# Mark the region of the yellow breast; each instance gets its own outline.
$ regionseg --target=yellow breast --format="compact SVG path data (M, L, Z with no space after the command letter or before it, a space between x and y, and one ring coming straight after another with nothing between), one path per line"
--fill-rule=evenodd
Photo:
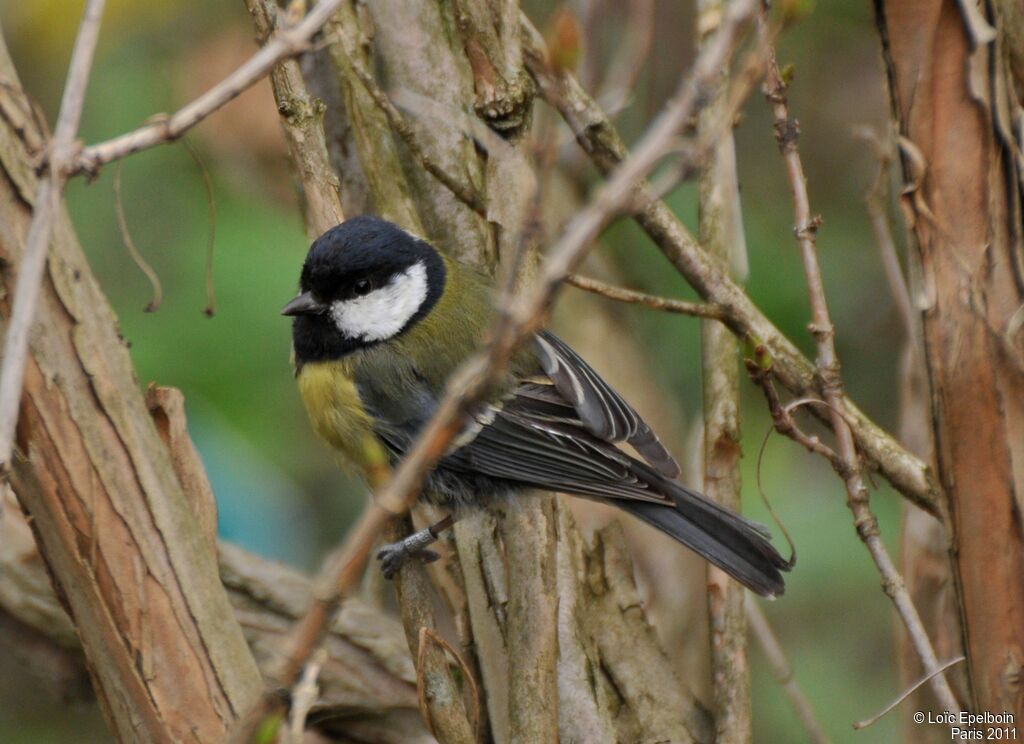
M300 393L315 431L334 448L340 452L348 462L358 468L374 484L381 470L388 467L386 452L373 432L370 419L363 406L353 379L350 362L344 360L308 363L303 366L297 377Z

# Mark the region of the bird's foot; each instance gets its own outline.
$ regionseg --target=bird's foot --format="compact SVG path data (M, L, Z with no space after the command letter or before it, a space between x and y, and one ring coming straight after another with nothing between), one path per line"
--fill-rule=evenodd
M408 560L413 559L428 563L434 562L440 558L440 553L426 548L437 539L431 529L427 528L411 535L400 541L382 546L377 552L376 557L381 563L381 569L384 576L389 579L393 578Z

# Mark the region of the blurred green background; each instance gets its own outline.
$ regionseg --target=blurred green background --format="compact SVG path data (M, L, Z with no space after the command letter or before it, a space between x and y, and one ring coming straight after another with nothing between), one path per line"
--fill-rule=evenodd
M364 498L362 488L338 470L330 453L313 438L295 390L289 364L289 325L277 312L293 294L306 245L269 87L265 84L234 102L189 135L212 177L216 209L215 316L205 317L205 253L210 226L202 172L181 146L162 147L131 157L123 165L123 205L134 240L163 282L164 302L156 312L143 312L152 295L147 281L128 257L116 226L111 165L92 183L77 178L68 187L68 201L81 241L130 341L140 381L178 387L185 393L191 429L217 494L222 536L265 554L309 569L339 537ZM790 104L799 121L813 209L825 218L818 243L848 388L853 398L883 426L896 428L897 356L902 337L862 202L877 165L869 148L850 134L854 124L885 128L887 108L878 46L868 4L825 0L782 36L779 62L796 64ZM881 709L897 693L893 615L845 506L841 483L822 464L786 440L771 439L762 468L765 488L797 543L800 560L783 599L766 607L796 668L796 677L835 742L883 742L897 739L897 714L856 735L849 724ZM217 81L253 50L251 23L241 2L110 0L80 132L86 142L100 141L135 127L155 113L173 110ZM752 298L812 357L806 298L792 231L792 206L765 103L755 95L736 131ZM0 20L24 84L53 121L81 5L67 0L0 1ZM700 406L698 323L629 307L618 309L645 342L656 379L671 393L683 434ZM663 101L692 54L693 9L657 1L654 45L628 106L617 117L624 133L632 141ZM0 742L87 742L108 740L99 715L89 708L54 716L54 701L20 678L0 677ZM608 231L604 244L630 286L680 298L693 296L634 225L622 220ZM801 741L803 732L758 651L753 651L756 742ZM748 511L766 520L755 486L755 455L769 423L759 393L744 383L744 478ZM896 549L900 503L882 486L873 500L889 545ZM673 207L695 230L696 188L685 184L670 196ZM618 43L616 24L606 24L591 44L591 60ZM539 23L551 9L540 0L525 5Z

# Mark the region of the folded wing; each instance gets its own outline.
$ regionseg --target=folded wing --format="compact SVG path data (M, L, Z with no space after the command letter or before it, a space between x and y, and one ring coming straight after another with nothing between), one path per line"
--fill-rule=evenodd
M575 409L579 419L590 433L607 442L627 442L653 467L664 476L675 479L680 473L679 465L661 443L657 436L635 410L580 357L566 344L550 332L542 331L535 338L538 362L557 390Z

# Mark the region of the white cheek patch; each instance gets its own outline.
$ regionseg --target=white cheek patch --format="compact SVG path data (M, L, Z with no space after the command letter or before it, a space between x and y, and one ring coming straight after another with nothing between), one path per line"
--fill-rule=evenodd
M362 296L333 302L330 312L336 326L346 337L370 342L386 340L398 334L424 303L428 294L426 269L423 262L418 262L403 272L394 276L387 285Z

